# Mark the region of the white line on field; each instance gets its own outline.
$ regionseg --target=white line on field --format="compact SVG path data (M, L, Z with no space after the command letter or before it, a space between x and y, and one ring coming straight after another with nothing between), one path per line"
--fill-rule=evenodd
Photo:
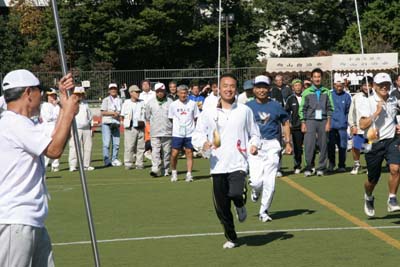
M400 226L378 226L374 227L339 227L317 228L290 229L263 230L256 230L236 232L239 234L249 234L266 233L287 232L291 232L326 231L332 231L355 230L380 229L400 229ZM122 238L103 240L99 240L96 242L101 243L121 242L130 241L154 240L165 239L182 238L191 237L197 237L212 236L223 235L223 232L213 233L204 233L190 234L172 235L156 236L138 237L126 238ZM53 243L52 246L62 246L75 245L90 244L90 241L77 241L75 242Z
M135 181L123 183L116 183L112 182L102 183L88 183L88 187L95 186L105 186L124 185L128 185L147 184L154 184L155 182L158 184L163 184L167 183L171 184L168 177L168 180L164 179L165 180L143 181ZM52 184L48 185L48 188L54 188L59 189L59 188L64 186L69 187L79 187L81 186L80 182L79 184L67 184L63 185L57 184ZM194 183L209 181L211 179L198 179L200 180L195 180ZM178 181L187 184L189 183L185 182L182 178L182 180Z

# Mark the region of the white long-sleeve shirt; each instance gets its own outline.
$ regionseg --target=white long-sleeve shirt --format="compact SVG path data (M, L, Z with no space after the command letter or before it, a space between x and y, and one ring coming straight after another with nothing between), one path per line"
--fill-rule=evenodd
M363 106L365 106L369 107L368 96L363 92L359 92L352 97L352 101L349 110L348 119L348 123L350 127L356 127L357 129L357 134L364 134L364 132L359 126L359 122L361 118L361 114L360 112Z
M197 123L196 128L192 136L192 143L194 147L201 149L206 141L213 142L213 129L218 129L222 145L218 148L213 148L210 157L210 164L211 174L229 173L241 170L247 172L248 168L247 155L249 149L251 145L259 146L260 140L260 134L259 129L255 121L253 113L249 107L239 103L234 103L231 109L227 110L215 107L203 111L199 117Z
M217 96L212 93L206 97L204 102L203 105L203 111L207 109L216 107L218 103L219 97L220 96Z

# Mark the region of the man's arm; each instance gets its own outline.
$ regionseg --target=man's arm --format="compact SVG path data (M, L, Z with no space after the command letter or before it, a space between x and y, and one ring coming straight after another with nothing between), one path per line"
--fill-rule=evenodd
M368 116L362 116L359 121L360 128L363 130L365 130L372 125L372 122L376 120L381 112L382 110L382 101L381 101L377 104L377 108L376 110L372 115L367 117Z
M287 154L291 154L293 149L292 148L290 140L291 133L290 129L290 125L289 120L287 120L282 124L283 128L284 139L285 147L285 151Z

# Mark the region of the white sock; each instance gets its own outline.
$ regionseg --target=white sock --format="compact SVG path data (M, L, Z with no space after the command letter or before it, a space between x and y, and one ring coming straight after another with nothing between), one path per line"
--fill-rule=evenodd
M396 194L391 194L390 192L389 197L389 199L393 197L397 198L396 197Z
M191 177L191 172L188 171L187 173L188 177L190 175Z
M172 174L177 174L177 170L172 170Z
M373 201L373 197L372 193L369 197L365 192L365 200L371 201L372 199Z

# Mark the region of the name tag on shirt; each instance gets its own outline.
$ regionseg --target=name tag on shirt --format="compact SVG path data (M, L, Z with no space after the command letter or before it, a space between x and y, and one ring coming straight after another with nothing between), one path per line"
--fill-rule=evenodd
M182 136L186 136L186 125L180 125L179 130L179 134Z
M322 120L322 110L321 109L317 109L315 112L315 119L318 120Z

